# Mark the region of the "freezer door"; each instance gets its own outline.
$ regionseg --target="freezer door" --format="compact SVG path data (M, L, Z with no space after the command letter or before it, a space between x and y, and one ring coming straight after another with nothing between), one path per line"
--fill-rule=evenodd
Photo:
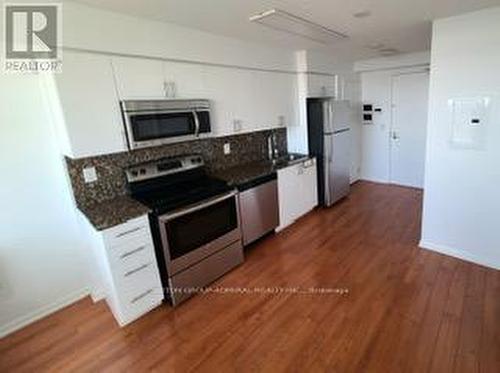
M322 102L323 110L323 133L325 134L329 134L334 132L333 111L333 103L334 101L330 99L326 99Z
M328 207L340 199L348 195L350 188L350 133L349 128L334 134L325 136L325 164L324 162L325 175L324 179L325 183L325 203Z
M331 102L331 115L330 117L332 132L336 132L351 128L350 127L351 117L351 110L349 102L350 101L344 100L340 101L335 101Z

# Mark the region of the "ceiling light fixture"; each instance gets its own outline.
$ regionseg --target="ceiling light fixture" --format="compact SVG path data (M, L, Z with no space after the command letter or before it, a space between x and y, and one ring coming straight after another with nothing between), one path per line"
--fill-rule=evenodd
M250 21L258 23L276 30L282 31L324 44L328 44L348 38L348 36L342 33L335 31L306 19L278 9L272 9L261 13L260 13L249 18Z

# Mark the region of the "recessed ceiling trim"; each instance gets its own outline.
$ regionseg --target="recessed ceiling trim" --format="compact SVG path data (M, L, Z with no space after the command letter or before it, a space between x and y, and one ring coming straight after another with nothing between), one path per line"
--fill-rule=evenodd
M336 41L347 39L349 37L344 34L303 18L279 9L272 9L250 17L249 20L273 29L285 32L324 44L330 44Z

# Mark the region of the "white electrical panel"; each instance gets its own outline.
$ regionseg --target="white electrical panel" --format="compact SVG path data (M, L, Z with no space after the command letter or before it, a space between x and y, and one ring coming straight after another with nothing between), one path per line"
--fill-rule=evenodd
M448 100L448 104L451 118L451 137L450 142L453 147L458 148L480 149L484 147L486 139L486 126L488 110L490 102L489 98L483 97L473 97L471 98L456 98Z

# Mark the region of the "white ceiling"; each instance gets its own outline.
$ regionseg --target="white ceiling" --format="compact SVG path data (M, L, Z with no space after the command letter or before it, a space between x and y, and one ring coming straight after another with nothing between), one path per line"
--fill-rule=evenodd
M296 49L331 49L348 57L357 59L377 56L378 52L368 49L367 45L374 43L381 43L390 48L395 48L404 53L429 49L431 36L431 20L500 5L500 0L140 0L78 0L78 2L140 17L169 22L213 33L280 47ZM347 41L340 41L333 45L326 46L262 26L248 21L249 16L272 8L279 8L351 36ZM363 18L354 18L353 13L369 10L373 15Z

